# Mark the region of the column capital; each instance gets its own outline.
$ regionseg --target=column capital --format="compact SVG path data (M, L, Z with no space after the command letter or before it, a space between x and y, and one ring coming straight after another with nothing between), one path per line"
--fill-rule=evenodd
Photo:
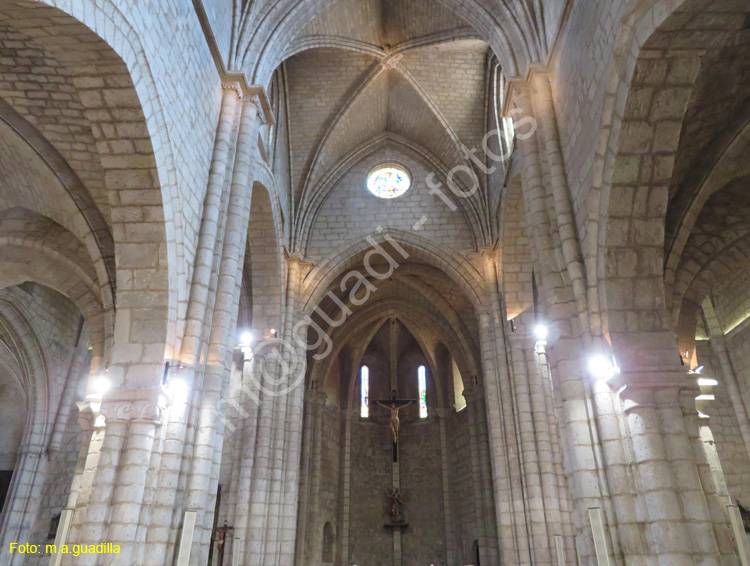
M163 416L166 403L166 399L160 388L140 388L136 389L118 389L113 391L102 402L100 411L108 423L116 421L125 422L141 422L159 424Z
M99 415L100 404L87 400L76 403L78 409L78 422L84 432L91 432L97 424L97 419Z
M243 93L242 86L240 82L235 80L223 80L221 87L224 92L231 92L235 94L240 101L243 97Z
M239 98L246 103L254 104L258 110L258 115L263 125L270 125L275 123L272 110L265 88L259 85L250 85L244 72L228 72L223 76L222 85L223 90L230 89L238 94Z
M470 403L478 401L484 398L484 387L480 384L476 384L470 381L470 383L464 386L463 395L468 404Z
M610 385L617 390L626 412L639 407L662 405L680 405L680 392L688 387L685 373L673 371L664 372L623 372L617 375L610 381Z
M314 393L314 401L317 405L321 406L325 406L327 399L327 395L324 391L315 389L313 393Z

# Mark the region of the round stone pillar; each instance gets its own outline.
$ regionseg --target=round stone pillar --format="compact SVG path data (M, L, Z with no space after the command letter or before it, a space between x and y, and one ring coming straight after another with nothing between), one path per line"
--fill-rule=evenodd
M647 518L647 536L652 555L658 565L693 564L690 538L685 523L676 487L676 483L665 441L659 410L659 403L677 397L679 389L675 387L656 387L652 385L640 384L627 387L620 393L630 434L633 462L637 471L636 486L642 497ZM673 423L667 422L666 426L670 428Z

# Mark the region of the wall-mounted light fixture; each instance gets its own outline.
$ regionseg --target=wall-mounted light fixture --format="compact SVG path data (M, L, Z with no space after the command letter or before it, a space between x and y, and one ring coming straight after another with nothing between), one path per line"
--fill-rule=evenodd
M111 387L111 383L109 379L103 375L99 375L92 383L92 388L94 392L97 396L102 397Z
M538 323L534 328L534 334L538 341L545 342L547 338L548 334L548 327L542 323Z
M604 381L608 381L621 372L615 361L614 357L610 358L603 354L594 354L589 358L588 369L594 379Z
M240 336L239 347L245 347L249 346L253 343L254 339L253 333L249 331L244 331Z

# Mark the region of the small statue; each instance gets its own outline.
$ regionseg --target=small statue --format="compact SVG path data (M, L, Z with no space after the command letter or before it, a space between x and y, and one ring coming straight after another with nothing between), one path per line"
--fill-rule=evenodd
M399 488L393 488L387 496L390 502L389 504L388 513L393 523L400 523L404 521L401 514L401 509L404 504Z

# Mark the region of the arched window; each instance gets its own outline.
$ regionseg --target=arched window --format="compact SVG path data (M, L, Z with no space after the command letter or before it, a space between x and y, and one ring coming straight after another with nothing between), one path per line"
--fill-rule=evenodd
M457 412L463 410L466 406L466 400L463 394L464 388L463 380L459 368L454 358L452 364L453 373L454 393L455 403L454 407Z
M504 105L504 95L507 84L506 78L499 64L496 63L494 69L495 107L495 114L496 128L500 136L500 155L509 157L513 151L515 133L513 119L502 117L502 109Z
M332 524L330 522L326 522L323 529L322 559L322 563L333 563L334 535Z
M471 552L472 566L480 566L479 545L478 540L475 540L473 543Z
M420 418L424 419L428 417L428 413L426 399L427 395L426 386L426 370L425 366L420 366L418 369L418 378L419 398L419 402Z
M360 378L361 380L360 386L361 392L361 403L360 416L363 418L369 418L369 368L366 366L362 366Z

